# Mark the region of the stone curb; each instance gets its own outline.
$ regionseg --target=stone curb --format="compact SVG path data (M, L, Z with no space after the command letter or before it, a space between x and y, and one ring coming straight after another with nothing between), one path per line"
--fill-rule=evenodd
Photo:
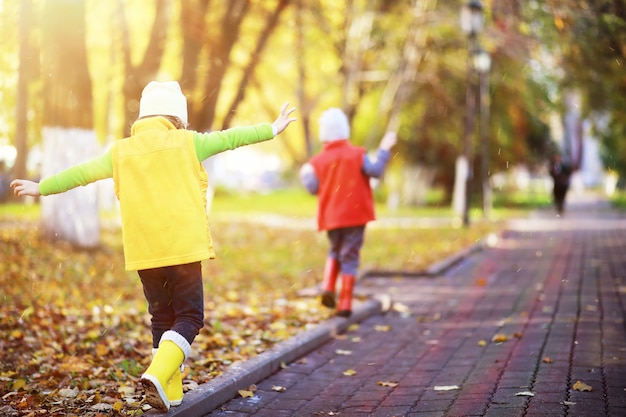
M151 409L146 415L175 416L201 416L208 413L237 396L239 390L245 389L251 385L257 383L278 371L283 363L288 364L325 343L338 334L342 333L352 324L360 322L381 312L381 301L369 299L361 303L356 303L350 318L334 317L319 324L313 328L277 344L268 350L251 359L233 364L227 371L210 381L201 385L196 389L185 394L184 400L180 406L171 408L167 413L159 413Z

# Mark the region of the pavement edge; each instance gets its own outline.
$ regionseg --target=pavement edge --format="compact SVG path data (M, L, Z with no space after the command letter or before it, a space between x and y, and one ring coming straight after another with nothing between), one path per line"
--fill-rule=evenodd
M183 402L180 406L171 408L167 413L158 413L154 410L150 410L146 415L177 416L201 416L210 412L237 396L239 390L244 389L268 377L280 369L281 365L294 361L320 346L338 334L345 332L350 325L360 322L371 316L381 313L382 305L380 301L375 299L369 299L355 305L351 317L347 318L334 317L322 323L291 338L279 343L268 350L251 359L233 364L226 372L210 381L201 385L196 389L186 393Z

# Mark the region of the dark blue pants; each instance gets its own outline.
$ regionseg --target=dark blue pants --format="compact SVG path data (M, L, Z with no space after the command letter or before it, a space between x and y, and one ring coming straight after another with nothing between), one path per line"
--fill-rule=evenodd
M173 330L181 335L191 344L204 324L204 313L203 290L201 262L143 270L137 271L142 283L145 296L148 303L148 310L151 316L151 327L153 339L153 347L157 348L162 335L166 330Z
M341 273L356 276L357 274L360 262L360 251L364 241L364 236L365 226L356 226L352 227L340 228L327 231L327 234L330 244L329 256L339 261Z

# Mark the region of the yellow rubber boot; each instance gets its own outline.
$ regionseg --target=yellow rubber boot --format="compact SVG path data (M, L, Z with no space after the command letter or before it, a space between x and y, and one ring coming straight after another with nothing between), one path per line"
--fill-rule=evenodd
M179 406L182 402L184 394L183 389L182 376L183 366L181 365L174 373L170 379L168 384L167 391L167 396L171 406Z
M181 365L179 369L175 371L169 381L166 390L166 395L172 407L178 406L182 403L183 395L184 397L182 379L182 374L184 370L184 365ZM152 353L153 358L158 350L159 349L153 348Z
M147 402L154 408L161 411L167 411L170 407L170 402L166 391L170 380L176 371L180 372L180 367L190 352L190 345L183 336L173 331L167 331L163 335L160 341L158 349L150 365L141 378L141 382L145 390Z

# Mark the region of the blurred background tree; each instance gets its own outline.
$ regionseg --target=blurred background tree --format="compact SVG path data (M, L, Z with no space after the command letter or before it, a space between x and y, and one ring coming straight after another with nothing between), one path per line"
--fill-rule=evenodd
M267 0L234 0L226 2L203 0L122 0L107 2L92 0L5 0L0 3L1 44L0 61L0 145L13 145L18 150L12 173L39 176L38 167L28 163L27 151L36 152L54 107L69 113L53 101L65 102L74 95L80 98L81 113L93 119L80 127L93 131L102 147L127 133L137 114L141 88L152 79L179 79L189 101L190 127L201 132L273 119L282 102L289 101L297 107L299 123L275 140L258 146L260 150L278 155L287 166L288 179L296 183L295 171L321 146L316 139L318 115L329 106L342 107L351 118L353 142L373 149L387 128L398 129L400 141L387 184L400 196L400 204L423 204L426 190L443 189L441 204L451 201L456 157L461 155L468 52L467 38L459 28L459 13L464 1L408 0L389 2L382 0ZM626 158L621 139L626 130L623 65L626 44L624 0L565 0L496 2L483 1L486 22L480 41L492 58L489 90L491 99L490 126L488 133L490 174L506 172L521 164L533 171L541 170L554 141L561 139L553 128L553 118L565 114L564 91L576 90L582 98L582 115L593 121L595 131L601 137L607 167L626 174ZM59 38L69 27L85 46L86 61L72 54L48 67L46 57L69 52L75 45ZM45 8L63 8L52 24ZM472 163L476 172L482 161L478 152ZM91 85L72 74L88 74ZM51 85L66 93L48 94ZM66 152L72 146L61 146L57 152ZM474 189L480 190L478 175ZM81 15L84 22L72 20Z

